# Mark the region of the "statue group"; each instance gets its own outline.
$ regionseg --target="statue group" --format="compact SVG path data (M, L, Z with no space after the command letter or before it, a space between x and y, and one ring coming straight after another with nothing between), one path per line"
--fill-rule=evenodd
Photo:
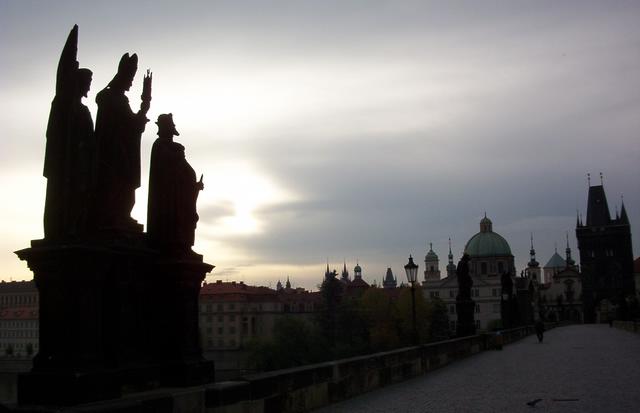
M47 126L44 171L47 183L44 217L44 239L31 241L31 247L16 251L19 258L26 261L32 271L39 294L39 349L33 360L33 370L18 376L18 403L28 405L71 405L120 397L127 388L149 389L159 386L187 386L211 382L214 376L213 363L203 358L199 340L198 319L199 315L198 298L202 280L214 268L192 249L197 221L196 200L204 185L185 158L185 148L173 140L178 134L171 113L157 116L158 137L153 145L150 166L147 232L130 216L141 177L141 138L147 124L151 100L152 74L148 70L144 76L140 108L132 111L126 94L134 82L138 64L137 54L123 54L114 78L96 95L97 111L95 129L90 110L81 102L91 88L92 71L79 67L77 59L78 27L74 26L67 39L57 69L56 89Z
M136 113L131 108L126 93L132 86L138 67L138 55L125 53L120 60L116 74L106 87L97 94L96 101L98 108L95 127L89 109L81 102L91 87L92 73L89 69L80 68L77 59L78 27L74 26L63 49L57 71L56 94L53 100L46 135L47 139L44 168L47 185L44 218L45 239L56 242L87 239L97 234L122 234L142 232L142 227L130 215L135 202L135 190L140 187L141 167L141 137L149 120L147 116L151 101L152 74L148 70L144 76L140 108ZM173 136L178 136L171 114L158 115L158 138L153 146L149 182L148 223L148 238L152 245L159 248L190 249L194 241L194 233L197 221L196 202L199 191L203 189L202 180L197 181L193 170L185 159L183 146L173 141Z

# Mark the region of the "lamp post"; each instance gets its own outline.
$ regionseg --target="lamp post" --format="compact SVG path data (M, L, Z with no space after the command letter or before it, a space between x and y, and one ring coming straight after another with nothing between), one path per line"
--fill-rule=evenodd
M408 281L411 285L412 305L413 336L413 344L418 346L418 338L416 318L415 297L415 283L417 279L417 275L418 265L415 264L411 255L410 255L408 264L404 266L406 274Z

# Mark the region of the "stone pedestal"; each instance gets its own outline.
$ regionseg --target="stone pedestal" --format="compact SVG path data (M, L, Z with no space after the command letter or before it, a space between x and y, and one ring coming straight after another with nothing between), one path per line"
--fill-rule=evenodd
M34 273L34 279L40 295L40 347L31 371L18 377L18 403L26 404L69 405L121 396L123 390L147 389L163 385L186 386L213 381L213 363L203 360L198 337L198 296L201 283L213 266L202 262L202 256L192 253L171 257L147 247L143 234L112 241L103 240L78 244L34 241L32 247L16 252L20 259L25 260Z
M470 299L462 299L458 298L456 302L456 309L458 317L456 329L456 334L459 338L476 334L476 327L474 318L475 308L475 302Z

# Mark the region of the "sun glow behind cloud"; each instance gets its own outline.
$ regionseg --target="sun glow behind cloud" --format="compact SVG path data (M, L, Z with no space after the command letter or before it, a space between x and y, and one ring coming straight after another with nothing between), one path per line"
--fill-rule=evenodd
M259 208L278 203L287 202L295 199L293 195L280 187L254 165L247 161L226 161L210 167L207 173L212 175L204 177L205 189L201 194L198 202L200 211L211 209L219 212L208 214L207 212L201 213L201 219L199 223L199 231L206 236L219 237L257 234L265 230L265 223L258 220L254 214Z

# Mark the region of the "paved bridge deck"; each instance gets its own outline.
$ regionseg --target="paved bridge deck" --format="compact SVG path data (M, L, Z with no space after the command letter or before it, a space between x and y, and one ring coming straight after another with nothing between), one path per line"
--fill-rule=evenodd
M535 336L528 337L499 351L484 352L418 378L397 384L315 411L320 413L395 412L584 412L640 412L640 335L600 325L576 325L553 329L545 333L544 342L539 344ZM532 407L526 404L537 399L542 399Z

